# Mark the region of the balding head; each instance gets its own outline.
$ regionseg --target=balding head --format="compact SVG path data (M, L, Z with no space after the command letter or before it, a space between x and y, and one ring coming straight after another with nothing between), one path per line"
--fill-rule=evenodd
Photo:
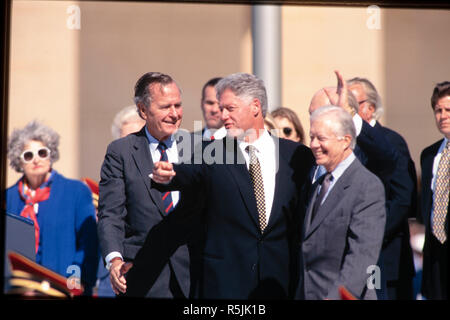
M313 112L317 109L323 106L332 105L332 102L330 101L329 94L330 96L333 100L333 98L337 100L338 96L336 92L336 87L325 87L316 92L313 97L310 103L309 110L310 115ZM334 93L334 97L332 96Z
M316 92L311 100L309 108L309 114L310 114L322 106L337 105L339 98L337 91L337 87L329 86L331 87L325 87ZM355 97L351 91L347 89L347 96L348 104L357 114L358 108L358 103Z

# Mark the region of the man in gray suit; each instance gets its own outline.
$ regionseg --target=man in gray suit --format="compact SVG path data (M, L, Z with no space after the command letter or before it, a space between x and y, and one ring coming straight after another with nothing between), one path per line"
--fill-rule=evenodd
M297 295L298 299L339 299L338 287L343 286L359 299L376 299L376 283L370 282L371 273L377 262L382 244L386 215L384 189L380 180L362 165L352 152L355 145L355 128L350 114L340 107L332 106L319 107L312 113L310 131L311 149L316 159L316 164L324 167L327 173L319 178L311 187L302 233L300 259L300 283Z
M148 238L153 239L152 234L168 223L163 223L173 214L172 210L180 210L179 200L179 191L162 193L151 187L148 175L152 172L153 164L158 161L178 162L180 158L180 145L186 145L177 140L178 131L183 115L181 92L177 84L170 76L156 72L150 72L143 75L137 82L135 88L135 102L140 116L145 120L146 124L140 131L114 141L108 147L101 170L101 179L99 184L98 233L103 257L110 274L111 283L116 294L127 292L136 295L161 298L170 298L187 297L190 290L189 253L186 245L177 246L176 250L167 255L161 251L161 259L151 261L146 271L152 275L147 277L151 280L144 289L136 288L141 285L139 280L133 282L134 288L125 276L141 247ZM164 232L167 241L175 241L179 232L166 228ZM156 242L155 247L162 249ZM168 245L165 240L163 245Z

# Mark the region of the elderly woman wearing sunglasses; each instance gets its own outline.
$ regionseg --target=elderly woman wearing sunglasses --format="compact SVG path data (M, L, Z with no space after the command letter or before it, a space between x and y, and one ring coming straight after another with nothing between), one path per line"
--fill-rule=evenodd
M23 128L14 130L8 142L8 157L11 167L18 172L23 172L23 175L16 184L6 190L6 211L33 220L35 229L35 240L36 262L66 277L80 275L86 294L90 294L92 288L95 284L98 261L98 243L96 229L95 209L93 205L91 192L82 182L65 178L51 167L59 158L58 146L59 142L59 135L49 127L43 125L36 121L32 121Z

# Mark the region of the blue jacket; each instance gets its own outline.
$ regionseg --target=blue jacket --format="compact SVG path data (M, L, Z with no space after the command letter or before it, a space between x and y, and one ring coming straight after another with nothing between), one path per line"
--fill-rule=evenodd
M87 295L95 284L99 255L96 227L95 209L92 200L92 195L88 187L79 181L65 178L54 170L49 199L39 203L38 218L40 229L40 242L36 262L66 277L74 275L73 267L68 269L72 265L80 266L81 280L85 287ZM25 204L21 198L18 189L18 182L6 190L6 211L19 216Z

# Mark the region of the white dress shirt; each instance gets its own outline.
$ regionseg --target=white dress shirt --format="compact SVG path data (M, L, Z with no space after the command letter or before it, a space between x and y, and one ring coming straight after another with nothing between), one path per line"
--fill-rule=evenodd
M221 139L225 137L227 133L226 129L223 125L222 127L216 130L208 129L210 128L205 127L205 129L202 136L203 136L203 139L208 140L210 140L213 135L214 137L214 139Z
M251 143L256 149L255 154L260 164L264 190L266 213L266 223L268 223L272 208L274 196L277 168L277 162L275 141L273 139L265 129L263 133L255 142ZM250 144L243 141L238 140L239 147L245 158L247 169L249 168L249 153L244 149Z

